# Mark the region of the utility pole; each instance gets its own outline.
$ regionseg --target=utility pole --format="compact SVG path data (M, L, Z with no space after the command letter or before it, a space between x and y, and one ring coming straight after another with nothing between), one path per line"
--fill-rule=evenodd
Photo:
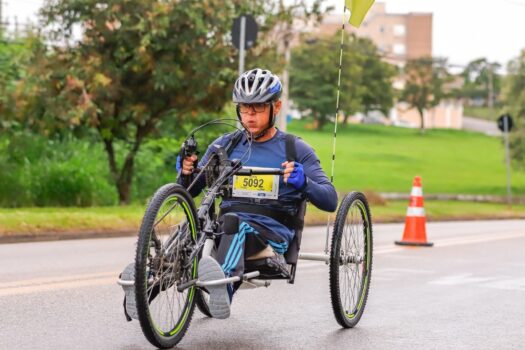
M493 108L494 102L494 92L493 73L493 65L489 62L487 66L488 72L488 104L487 104L489 108Z
M244 72L245 66L245 48L246 22L246 18L245 16L241 16L240 21L240 31L239 52L239 69L238 67L239 76Z
M289 94L289 73L291 57L291 46L294 39L295 32L294 30L293 23L283 23L281 29L283 32L283 46L280 48L284 54L284 68L282 74L283 93L281 98L282 106L278 121L278 126L281 131L287 131L287 117L289 113L290 109Z
M287 128L287 116L289 112L289 71L290 58L291 54L290 43L288 39L286 39L284 44L285 56L285 66L284 70L282 74L283 82L282 107L279 120L279 130L286 132Z
M19 36L19 25L17 16L15 16L14 19L15 30L14 35L15 40L18 40Z
M0 40L3 36L3 0L0 0Z
M507 202L510 207L512 204L511 181L510 164L509 139L509 130L510 132L509 118L503 118L503 131L505 143L505 148L506 152L505 153L507 173Z

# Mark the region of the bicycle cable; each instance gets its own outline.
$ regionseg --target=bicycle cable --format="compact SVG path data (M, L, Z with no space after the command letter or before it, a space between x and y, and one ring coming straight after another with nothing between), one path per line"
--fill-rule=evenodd
M198 131L203 128L212 125L226 125L231 127L243 133L247 133L246 125L237 119L231 118L223 118L219 119L215 119L208 122L193 129L188 135L185 140L189 139L193 135ZM248 154L246 161L250 159L251 155L251 149L253 141L253 137L246 137L247 139L248 145L247 149L240 159L241 164L245 159L246 155ZM226 121L232 121L239 122L243 128L237 127L239 126L232 124L224 122Z
M246 129L243 123L237 119L229 118L218 119L212 120L201 125L191 130L187 137L186 137L185 141L194 136L196 132L202 129L211 125L226 125L234 128L243 133L246 133ZM251 137L246 137L248 144L247 148L239 160L240 165L245 161L249 160L251 156L251 150L253 141ZM188 191L190 191L203 174L201 171L193 180L187 188ZM241 128L234 124L227 123L226 121L233 121L240 122L244 129ZM212 159L210 158L206 163L203 168L206 168L210 163Z

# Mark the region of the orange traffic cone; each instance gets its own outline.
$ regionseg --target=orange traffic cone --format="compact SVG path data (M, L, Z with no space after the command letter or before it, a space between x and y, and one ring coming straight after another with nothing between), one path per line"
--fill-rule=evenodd
M434 243L427 242L426 231L426 222L423 201L423 196L421 179L418 175L414 179L411 193L409 206L407 210L403 237L401 241L395 241L395 244L401 245L418 246L432 246Z

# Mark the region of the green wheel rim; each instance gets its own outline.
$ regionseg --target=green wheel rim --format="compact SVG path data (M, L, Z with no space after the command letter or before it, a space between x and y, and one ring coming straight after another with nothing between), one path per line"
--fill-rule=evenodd
M195 294L195 287L189 287L187 299L182 312L182 315L172 329L168 331L163 330L156 322L149 313L149 318L153 327L158 334L164 337L172 337L178 334L183 329L191 310L192 304ZM183 209L185 215L189 220L189 226L193 240L196 241L197 237L197 233L195 223L190 209L185 201L180 199L176 196L174 196L165 200L165 204L169 204L171 199L179 203ZM197 276L198 259L196 257L192 263L191 278L196 278ZM152 230L149 241L151 246L151 237L154 231ZM147 290L147 278L145 278L145 287ZM148 246L148 250L152 247Z

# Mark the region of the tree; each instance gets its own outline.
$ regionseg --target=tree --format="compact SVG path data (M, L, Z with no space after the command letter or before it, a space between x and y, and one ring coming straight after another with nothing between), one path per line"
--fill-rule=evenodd
M443 60L439 60L431 58L418 58L420 59L409 60L405 66L404 72L405 80L405 86L401 95L401 100L407 102L411 108L415 108L418 112L420 116L420 130L422 134L425 130L424 117L424 111L432 108L438 105L442 98L446 96L444 89L444 85L449 79L449 75L446 69L446 62Z
M231 98L231 87L237 75L237 53L230 43L229 38L232 20L240 13L252 13L260 22L261 43L271 46L263 40L279 16L280 10L275 4L260 0L248 2L240 0L167 1L151 0L47 0L40 15L47 26L46 39L54 44L52 48L35 53L31 73L20 89L19 99L24 101L18 117L28 124L50 133L83 129L94 130L103 144L108 157L109 168L118 191L120 203L129 203L135 156L144 140L159 132L167 120L178 120L180 125L205 112L219 112ZM82 37L78 42L73 34L75 28L81 28Z
M303 110L310 109L319 129L327 122L328 116L334 114L336 99L336 90L338 78L339 48L339 34L331 38L314 38L306 39L304 44L300 45L292 54L291 77L290 83L292 100ZM391 80L395 71L390 65L381 61L376 49L371 41L352 35L345 46L343 55L340 94L340 109L345 112L345 124L348 116L360 111L367 112L373 109L378 109L387 114L393 103L393 91Z
M397 71L395 67L381 60L376 47L371 40L356 38L353 42L349 49L357 52L360 64L363 68L362 84L364 88L362 91L362 107L365 114L373 110L378 110L388 117L389 110L392 108L394 100L394 90L392 81Z
M462 74L464 81L464 85L461 92L461 95L470 99L480 99L485 101L485 106L492 108L496 99L500 92L501 88L501 76L495 72L501 67L498 63L491 63L485 58L480 58L470 62L465 68Z
M510 142L511 156L517 166L522 169L525 169L525 86L525 50L523 50L519 57L509 62L507 69L508 75L505 81L503 94L506 112L510 113L516 125L511 134Z
M15 124L12 116L15 107L12 95L16 88L19 81L25 77L27 63L31 54L33 47L39 44L38 38L27 32L27 36L18 40L12 40L6 37L4 38L0 37L0 130L10 130Z

